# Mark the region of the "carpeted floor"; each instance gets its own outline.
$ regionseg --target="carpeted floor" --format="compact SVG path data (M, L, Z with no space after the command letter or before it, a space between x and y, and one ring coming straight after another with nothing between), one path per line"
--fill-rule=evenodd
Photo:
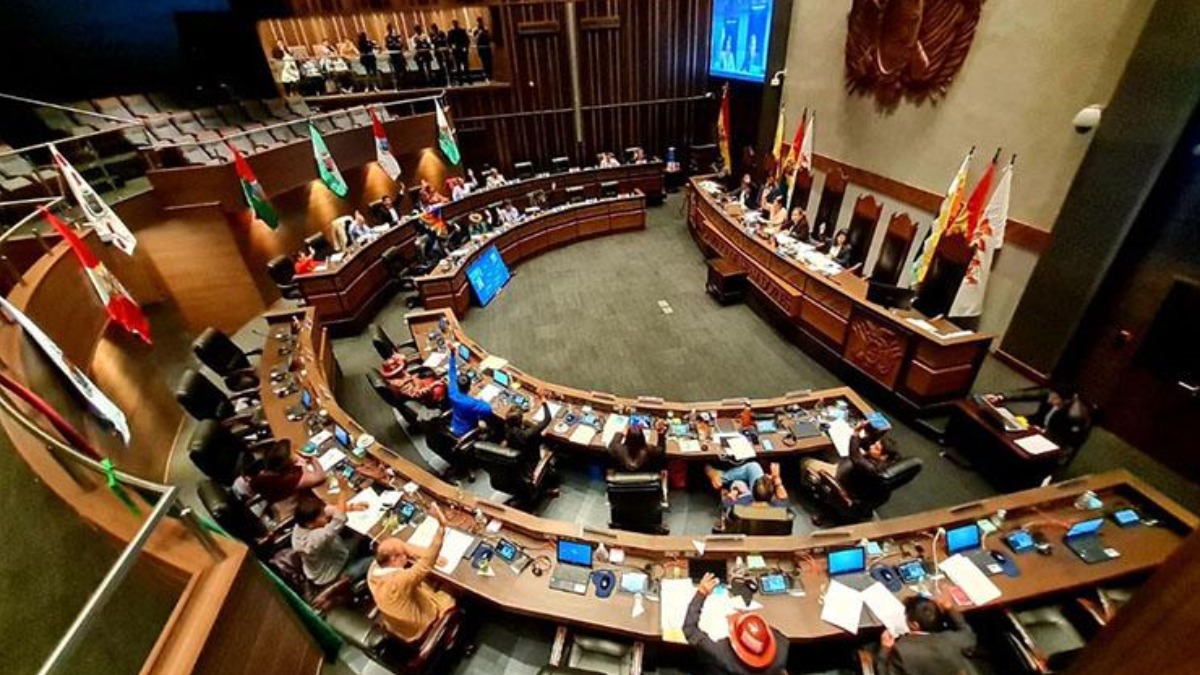
M840 380L785 339L747 305L719 306L703 291L706 271L702 255L686 233L680 195L673 195L663 207L650 209L647 230L584 242L532 259L517 269L509 286L486 308L473 308L464 321L465 330L490 352L505 356L515 365L548 381L623 395L656 395L675 400L711 400L737 396L764 397L801 389L840 386ZM926 467L913 483L897 493L879 512L882 517L894 517L989 496L996 492L981 476L941 458L939 445L890 414L895 425L891 434L904 454L923 458ZM379 362L365 335L335 341L334 350L344 377L337 393L344 406L376 437L404 456L436 466L408 439L391 412L367 386L363 374ZM456 669L460 673L535 673L549 653L551 633L535 622L514 623L509 619L484 624L478 638L479 652ZM1200 489L1100 428L1096 430L1065 477L1125 466L1192 509L1200 508ZM605 527L608 515L602 484L590 482L584 470L565 471L563 495L544 506L541 515ZM711 525L716 500L704 491L672 494L667 522L673 533L705 533ZM989 357L975 385L978 391L1002 390L1027 385L1023 378ZM376 318L394 337L406 337L403 301L398 297ZM490 495L484 474L469 489ZM797 518L797 532L811 528L803 514ZM660 300L670 305L671 313L662 311Z

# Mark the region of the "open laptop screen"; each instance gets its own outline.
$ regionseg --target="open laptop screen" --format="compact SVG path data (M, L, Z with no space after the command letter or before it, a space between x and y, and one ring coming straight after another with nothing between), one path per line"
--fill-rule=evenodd
M1072 525L1065 537L1070 538L1093 534L1099 531L1104 522L1102 518L1096 518L1078 522Z
M952 555L964 551L968 551L976 549L981 546L981 536L979 528L975 523L972 523L955 528L949 529L946 534L947 552Z
M862 546L832 551L828 555L829 574L833 575L863 572L866 568L866 551Z
M593 563L593 547L587 543L560 539L557 544L557 558L558 562L568 564L587 567L591 567Z

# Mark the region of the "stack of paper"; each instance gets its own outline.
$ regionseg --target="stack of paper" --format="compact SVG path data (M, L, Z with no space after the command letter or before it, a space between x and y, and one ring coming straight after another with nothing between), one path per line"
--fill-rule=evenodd
M602 443L606 448L618 433L625 433L628 423L628 417L614 413L609 415L605 422L602 433Z
M320 456L318 462L322 469L327 472L332 470L334 466L346 458L345 453L339 448L335 447L328 450Z
M369 534L382 517L387 508L383 501L383 497L370 488L366 488L349 500L346 505L366 504L366 510L347 512L347 527L365 536Z
M867 607L878 621L894 636L899 636L908 632L908 627L905 615L905 606L882 584L877 581L860 594Z
M695 592L691 579L665 579L660 582L660 625L664 641L682 644L687 642L682 629L687 608Z
M595 436L596 432L595 428L589 425L579 424L569 438L570 442L580 445L588 445Z
M840 457L848 457L851 438L853 434L853 430L847 422L839 419L832 422L829 427L828 431L828 435L834 444L837 452Z
M702 450L700 442L696 439L682 438L677 440L679 447L681 453L698 453Z
M1024 451L1032 455L1038 455L1059 450L1058 446L1043 435L1039 434L1035 434L1014 441Z
M863 597L859 592L839 582L835 579L831 579L823 601L821 619L853 634L857 634L863 606Z
M469 534L447 527L438 557L443 562L435 567L438 571L448 574L453 573L475 538ZM426 518L408 539L407 544L418 547L427 547L431 544L439 526L436 520L432 518Z
M719 434L720 440L727 450L727 454L736 460L741 461L747 460L756 457L756 452L754 446L743 436L739 433L730 433L728 434Z
M489 355L481 362L479 368L483 371L494 371L502 369L509 364L508 363L507 359L492 355Z
M437 371L447 360L447 353L443 352L434 352L427 357L423 363L423 366Z
M561 410L563 406L560 404L551 402L547 402L547 406L549 409L551 419L555 418ZM532 418L534 422L539 423L543 420L545 414L542 405L537 405L535 414Z
M957 553L939 564L939 568L949 577L952 582L961 588L975 606L979 606L1001 597L1001 590L969 559Z
M502 391L500 387L492 383L488 383L480 390L477 396L482 400L489 403L497 397Z

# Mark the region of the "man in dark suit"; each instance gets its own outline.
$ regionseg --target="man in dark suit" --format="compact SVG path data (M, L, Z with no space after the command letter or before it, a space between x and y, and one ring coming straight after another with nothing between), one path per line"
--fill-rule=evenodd
M887 631L883 632L879 651L875 657L876 671L882 675L958 675L971 672L967 655L976 646L976 636L961 614L948 599L940 598L936 601L922 596L914 596L905 600L905 614L910 632L898 637Z
M451 58L454 72L461 77L468 71L468 55L470 44L470 37L466 30L460 26L457 20L453 20L447 35L447 39L451 52Z
M759 204L759 191L752 181L750 174L744 174L740 185L734 191L729 194L730 200L739 204L747 210L757 209Z
M1026 401L1038 401L1038 406L1035 412L1027 417L1028 422L1033 426L1041 429L1045 436L1058 445L1071 451L1078 449L1087 438L1092 424L1090 407L1083 401L1077 393L1067 392L1062 386L1052 388L1033 388L998 394L988 395L988 400L994 405Z
M683 627L683 631L687 641L696 651L699 668L696 672L705 675L783 675L786 671L789 643L788 639L777 630L769 626L757 612L739 612L729 616L729 637L714 642L699 626L699 620L705 600L718 585L718 578L706 573L700 582L686 612Z
M391 196L384 195L374 209L374 217L379 224L385 225L392 227L400 223L401 219L401 215L399 211L395 206Z

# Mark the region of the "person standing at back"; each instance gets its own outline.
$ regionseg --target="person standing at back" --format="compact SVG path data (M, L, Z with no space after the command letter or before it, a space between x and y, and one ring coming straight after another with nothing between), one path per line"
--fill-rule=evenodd
M493 67L493 59L490 33L485 25L482 17L477 17L474 34L476 49L481 61L484 73L485 81L489 81L492 79Z
M394 89L400 89L403 83L403 79L407 66L404 54L405 40L402 34L397 31L394 24L388 23L384 43L391 66Z
M949 600L942 598L935 600L921 596L913 596L905 601L905 614L910 632L898 638L887 631L882 634L880 648L875 658L876 671L882 675L958 675L970 672L968 654L976 646L976 636L961 614Z
M685 614L683 631L688 643L696 650L700 675L785 675L790 642L779 631L773 628L756 612L738 612L729 616L729 637L714 641L698 626L704 603L718 585L718 579L707 572L700 582Z
M452 20L450 29L447 35L449 46L451 51L452 69L456 76L462 78L468 70L468 56L470 44L470 37L465 29L460 26L457 20Z

